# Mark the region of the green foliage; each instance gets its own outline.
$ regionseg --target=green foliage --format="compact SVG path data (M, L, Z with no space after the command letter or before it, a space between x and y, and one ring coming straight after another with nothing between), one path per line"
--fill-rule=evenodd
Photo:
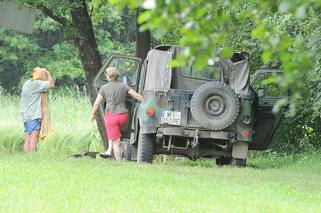
M180 35L178 40L178 44L184 46L188 46L189 50L178 59L182 61L173 64L182 65L193 59L197 68L201 68L207 65L208 59L213 57L217 51L217 47L223 47L222 56L228 56L231 52L232 48L235 49L247 50L246 45L233 43L234 37L242 37L240 41L244 43L255 40L254 44L259 44L255 48L256 57L261 56L260 61L265 64L270 63L281 63L284 74L283 78L279 80L280 87L289 89L296 94L292 97L302 97L305 93L305 87L303 83L304 77L311 69L315 61L310 58L304 35L308 35L307 33L302 35L302 27L313 29L313 27L319 26L311 19L316 19L320 21L320 17L316 14L320 9L321 1L308 1L304 2L296 1L275 1L268 3L265 1L226 1L222 2L218 1L198 1L194 0L180 1L142 1L136 0L134 4L133 1L126 1L128 6L139 5L147 10L138 17L138 22L142 24L143 29L147 28L153 31L155 36L159 38L167 33L173 28L177 28ZM127 5L122 1L113 0L121 6ZM244 29L237 26L248 27ZM299 22L301 25L294 25ZM296 30L291 29L296 26ZM177 23L182 23L178 26L177 27ZM244 30L247 36L244 35Z
M39 62L40 66L44 66L48 68L48 70L52 71L53 76L55 76L55 78L60 78L65 75L75 78L75 77L80 76L84 77L82 66L80 61L78 57L78 53L75 47L69 43L65 41L61 41L63 42L56 44L52 47L52 51L51 51L47 53L49 54L39 58Z
M47 17L38 10L36 17L36 21L33 27L33 34L29 35L18 33L13 31L0 28L0 86L4 88L7 93L19 93L19 84L21 80L24 81L30 77L31 71L35 66L45 67L50 70L59 85L72 85L76 83L79 85L85 85L85 78L81 62L78 55L78 51L73 44L72 36L76 34L71 26L64 27L52 19ZM136 28L130 28L136 21L132 18L126 19L109 4L102 1L90 1L89 7L96 34L96 39L100 53L105 57L111 53L124 54L134 54L135 46L133 39ZM67 1L59 1L59 3L37 0L21 0L20 3L27 3L33 5L42 5L48 7L54 14L67 20L71 20L70 13L71 8L78 6L75 3L71 4ZM133 17L129 13L127 17Z
M45 32L43 33L45 33L49 31L57 31L59 29L60 25L52 19L44 16L43 14L39 13L37 13L36 21L35 22L33 26L33 33Z
M39 47L36 42L28 37L18 33L14 33L1 28L0 29L0 86L4 88L7 92L14 93L16 92L21 76L26 73L28 68L32 65L32 58L36 58L38 55Z
M101 28L97 28L96 33L98 47L99 51L102 56L107 56L113 54L125 54L130 55L134 54L135 48L135 43L133 42L123 43L114 39L109 32Z
M118 33L122 33L121 32L124 28L123 24L124 24L120 13L115 9L115 6L111 6L110 4L106 4L106 2L99 0L94 0L90 2L89 3L89 10L91 11L92 15L91 19L94 25L98 25L103 24L107 22L112 25L113 30Z

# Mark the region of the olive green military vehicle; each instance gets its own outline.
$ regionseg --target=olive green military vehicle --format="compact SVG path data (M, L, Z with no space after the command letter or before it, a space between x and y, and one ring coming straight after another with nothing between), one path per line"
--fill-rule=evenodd
M97 90L107 82L104 70L111 66L117 67L120 72L122 80L145 97L142 104L129 97L127 102L130 118L122 133L124 149L124 159L129 160L135 160L139 162L152 162L154 154L168 154L185 156L194 159L202 157L215 158L218 165L232 164L238 166L245 166L248 150L263 150L267 148L280 121L285 108L276 113L272 111L274 104L287 95L275 86L265 85L264 81L272 75L281 75L280 71L276 70L264 69L256 71L250 80L249 55L244 52L237 52L229 59L222 59L214 58L210 65L198 72L192 65L174 68L168 64L184 49L176 46L166 46L162 45L150 50L144 62L137 58L117 55L110 56L97 76L94 83Z

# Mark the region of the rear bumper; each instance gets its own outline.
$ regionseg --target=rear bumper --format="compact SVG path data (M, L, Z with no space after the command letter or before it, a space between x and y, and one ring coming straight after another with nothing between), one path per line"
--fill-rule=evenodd
M187 137L194 138L192 137L205 138L217 139L226 140L231 140L236 139L236 134L232 132L217 131L213 131L194 129L189 129L182 127L162 127L157 129L157 134L169 135L176 136Z

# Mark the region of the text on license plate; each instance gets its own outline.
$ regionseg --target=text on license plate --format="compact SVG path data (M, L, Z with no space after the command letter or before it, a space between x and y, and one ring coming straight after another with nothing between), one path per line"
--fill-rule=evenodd
M162 124L165 123L173 125L180 125L181 123L181 112L173 111L163 111L161 115L161 122Z

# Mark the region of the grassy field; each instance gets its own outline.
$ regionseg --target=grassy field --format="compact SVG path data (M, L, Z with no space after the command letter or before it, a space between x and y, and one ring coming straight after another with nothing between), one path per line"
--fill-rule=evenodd
M55 135L39 145L39 149L36 154L21 154L21 149L23 141L23 130L19 115L19 97L1 97L0 105L0 212L216 212L321 212L321 153L290 156L280 156L274 153L265 154L257 153L252 153L248 160L248 167L242 169L230 167L215 167L213 160L155 162L153 165L139 164L131 162L115 162L111 160L82 158L70 158L65 156L71 153L85 150L102 151L98 134L95 125L89 121L90 107L88 100L81 98L56 96L52 100L51 108Z
M250 161L251 167L242 169L229 167L218 168L208 161L201 166L194 166L188 161L163 163L157 162L152 165L139 164L128 162L117 163L111 160L78 158L50 157L38 153L33 155L13 154L0 154L0 211L7 212L141 212L282 212L320 212L321 206L321 165L319 156L289 162L285 166L281 166L286 159L276 158L267 160L263 158ZM268 165L270 160L276 161L279 166L274 168L260 168L261 165Z

